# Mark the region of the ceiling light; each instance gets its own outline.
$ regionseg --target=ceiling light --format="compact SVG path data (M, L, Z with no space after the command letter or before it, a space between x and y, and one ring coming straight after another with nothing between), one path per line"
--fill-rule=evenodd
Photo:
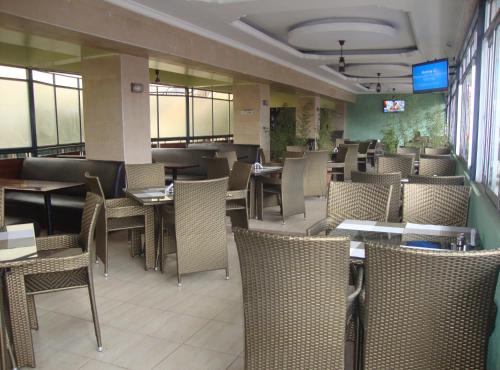
M376 86L376 92L379 93L381 92L382 87L380 81L380 77L381 73L377 73L378 78L378 82Z
M344 73L345 71L345 60L343 54L343 46L345 42L345 40L339 40L339 42L341 49L341 55L339 59L338 70L340 73Z
M156 83L160 83L161 82L160 79L160 72L157 68L157 70L155 70L156 77L154 82Z

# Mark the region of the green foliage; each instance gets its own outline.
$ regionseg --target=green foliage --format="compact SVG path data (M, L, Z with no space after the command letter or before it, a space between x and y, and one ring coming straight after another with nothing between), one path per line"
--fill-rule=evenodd
M399 143L399 139L393 127L388 127L382 131L383 133L382 143L384 144L384 150L389 153L395 153L397 149Z
M270 134L270 141L271 159L276 160L282 157L287 145L294 145L295 141L295 108L291 108L285 105L279 109Z
M308 142L310 128L312 121L312 116L311 112L313 108L312 102L309 102L304 105L299 118L296 120L296 124L295 126L296 130L296 134L293 141L289 144L292 145L305 146Z
M330 109L326 109L322 108L320 111L320 129L318 141L318 146L320 150L326 150L333 151L333 144L331 140L331 135L332 127L331 127L334 111Z

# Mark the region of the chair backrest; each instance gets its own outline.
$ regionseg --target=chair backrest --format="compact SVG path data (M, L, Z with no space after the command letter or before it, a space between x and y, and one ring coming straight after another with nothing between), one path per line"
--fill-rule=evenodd
M283 217L285 217L306 212L305 211L304 188L304 171L306 162L306 158L286 158L284 162L281 181L281 191L282 199Z
M230 173L229 164L227 158L205 158L205 164L207 172L207 179L214 179L228 177Z
M286 146L286 151L289 152L301 152L303 153L307 151L308 149L308 147L306 146L299 146L293 145L295 146Z
M148 164L125 164L126 180L127 188L133 189L150 188L161 187L165 187L165 171L163 163L152 163Z
M378 141L377 139L372 139L371 141L370 139L370 144L368 148L369 149L376 149L376 148Z
M351 176L353 182L358 183L381 184L391 185L393 186L391 194L391 197L389 209L388 221L393 222L400 222L400 215L399 215L401 200L401 172L381 174L353 171Z
M78 241L80 246L83 250L88 252L92 255L94 253L90 253L94 245L93 240L95 229L98 217L100 211L103 203L103 198L91 192L86 193L86 198L82 214L81 229L80 233L78 237Z
M336 152L335 162L338 163L344 163L345 161L348 150L348 148L346 145L342 144L341 144L338 149L337 154Z
M435 159L452 159L451 154L441 154L437 155L421 154L420 157L420 159L426 158Z
M91 192L99 196L104 200L105 200L104 192L101 185L99 178L96 176L91 176L89 172L85 172L84 176L86 181L86 183L90 191Z
M306 153L306 160L304 174L304 196L325 196L327 191L327 181L326 181L328 161L330 155L330 151L312 151Z
M227 158L228 163L230 171L233 167L234 163L238 161L236 151L219 151L217 152L216 153L216 157L219 158Z
M283 159L290 158L300 158L304 157L304 151L285 151L284 156L283 154Z
M272 234L240 229L235 229L235 238L240 262L242 279L245 335L245 368L249 370L272 369L344 369L345 328L349 269L349 240L345 237L302 237Z
M367 154L367 152L371 144L371 141L362 141L359 143L358 152L360 154Z
M470 187L453 185L406 184L403 186L403 222L451 226L466 226L467 222L469 200L470 194Z
M370 184L346 182L330 182L327 204L327 217L331 219L335 227L346 219L352 219L378 221L383 222L387 222L392 191L392 185L380 184Z
M399 154L404 154L409 155L407 154L414 155L414 160L419 160L420 154L420 148L416 147L398 147L396 153Z
M354 143L352 144L344 144L340 145L340 148L345 147L347 148L347 151L344 162L345 163L344 170L344 180L350 180L351 178L351 173L352 171L356 171L358 168L358 161L357 157L358 153L359 143Z
M451 176L455 175L456 161L450 158L420 158L419 167L419 174L425 176Z
M194 181L177 181L175 185L174 199L175 203L175 222L178 268L179 274L225 268L227 267L226 210L226 195L228 184L228 178Z
M259 148L258 151L258 159L261 164L264 165L267 163L265 153L263 149L261 148Z
M424 153L430 155L441 155L450 154L451 152L450 148L431 148L427 147L424 149Z
M431 176L413 175L409 175L409 183L431 184L438 185L464 185L465 181L465 176Z
M377 172L380 174L400 172L402 178L408 178L409 174L413 174L413 170L414 164L413 156L409 155L402 155L398 156L385 156L377 158Z
M228 190L244 190L248 189L249 181L251 175L252 169L252 164L244 162L237 161L234 165L230 175L229 180Z
M495 309L494 297L500 263L500 250L489 251L463 252L418 250L401 247L368 244L365 248L366 329L365 334L364 369L485 369L487 352L488 338L492 331Z

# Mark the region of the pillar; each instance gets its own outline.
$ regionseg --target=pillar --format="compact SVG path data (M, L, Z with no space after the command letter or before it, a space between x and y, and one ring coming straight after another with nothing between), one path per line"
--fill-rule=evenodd
M270 85L258 83L252 84L240 84L236 83L233 90L234 125L233 128L234 144L257 144L263 149L267 158L270 158Z
M298 95L296 102L296 133L297 137L317 140L319 135L320 125L320 96L314 96Z
M83 77L83 103L86 155L88 159L124 161L126 163L151 163L151 155L148 58L119 54L115 54L96 58L84 58L82 63ZM143 92L131 92L131 82L142 84Z

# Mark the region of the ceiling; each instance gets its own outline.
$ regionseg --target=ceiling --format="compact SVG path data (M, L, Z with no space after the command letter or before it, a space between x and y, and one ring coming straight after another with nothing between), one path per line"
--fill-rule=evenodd
M411 64L448 57L451 65L458 52L477 0L266 0L105 0L111 3L216 40L288 67L354 93L374 93L377 82L377 73L381 74L382 93L411 93ZM339 40L345 40L344 55L346 62L346 73L338 73L338 62L340 54Z

